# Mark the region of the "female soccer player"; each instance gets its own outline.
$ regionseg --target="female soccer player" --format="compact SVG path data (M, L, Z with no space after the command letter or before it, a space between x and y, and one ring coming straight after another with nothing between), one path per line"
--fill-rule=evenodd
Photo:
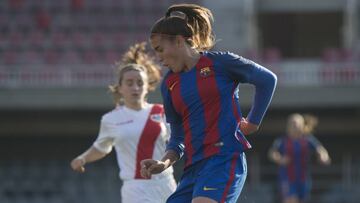
M310 158L311 153L315 151L320 162L324 164L330 164L330 159L327 151L315 137L309 134L315 126L317 122L313 117L307 116L305 117L299 114L293 114L289 116L287 126L287 136L282 137L275 140L272 147L269 151L269 155L270 159L279 165L279 177L281 196L284 203L300 203L305 201L310 191L311 182L309 170Z
M247 172L247 167L244 151L251 148L245 136L257 130L271 100L276 83L276 77L273 73L261 66L251 61L229 52L219 52L207 51L214 45L214 39L212 33L212 13L206 8L192 4L180 4L169 7L165 16L158 20L152 28L150 39L151 44L160 60L169 70L162 83L161 89L166 117L171 129L171 137L164 156L161 160L149 159L142 161L142 175L148 178L165 170L185 154L185 167L183 176L176 190L167 201L171 203L236 202L244 184ZM239 83L249 83L254 85L256 89L253 105L247 118L243 118L240 110L237 92Z
M151 179L144 179L140 174L140 161L147 158L160 159L165 149L169 137L163 118L164 114L163 106L158 104L151 104L146 102L146 96L149 90L154 90L160 79L160 75L159 70L148 55L144 52L146 44L137 44L129 49L122 59L122 64L119 64L119 69L118 84L109 87L114 95L117 107L113 110L102 117L100 131L98 137L92 146L86 151L71 161L71 167L76 171L81 172L85 171L85 164L96 161L104 157L111 152L112 148L115 147L118 163L120 170L120 177L123 181L121 192L122 203L157 203L164 202L175 189L176 185L173 175L173 168L169 168L160 174L152 176Z

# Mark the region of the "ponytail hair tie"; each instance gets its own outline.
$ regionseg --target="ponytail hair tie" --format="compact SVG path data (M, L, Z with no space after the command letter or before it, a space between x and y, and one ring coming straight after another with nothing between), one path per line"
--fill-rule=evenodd
M188 18L186 14L184 12L180 11L176 11L168 10L166 13L165 17L167 18L172 17L178 17L185 20L186 22L188 19Z

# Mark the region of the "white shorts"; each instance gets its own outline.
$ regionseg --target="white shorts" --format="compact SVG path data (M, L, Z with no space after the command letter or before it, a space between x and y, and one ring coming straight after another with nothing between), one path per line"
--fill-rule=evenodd
M122 203L165 203L168 197L175 191L176 187L176 183L174 178L172 174L161 178L162 179L148 180L130 180L124 181L121 191Z

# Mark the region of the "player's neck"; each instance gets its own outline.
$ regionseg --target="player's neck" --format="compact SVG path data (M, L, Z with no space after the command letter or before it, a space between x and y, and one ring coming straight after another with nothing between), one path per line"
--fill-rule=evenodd
M187 53L184 58L184 70L187 71L191 70L194 66L195 67L199 60L201 56L201 54L197 51L194 49L190 49Z
M146 104L146 102L132 102L134 103L129 102L125 102L125 104L124 105L128 108L132 110L139 111L145 108Z

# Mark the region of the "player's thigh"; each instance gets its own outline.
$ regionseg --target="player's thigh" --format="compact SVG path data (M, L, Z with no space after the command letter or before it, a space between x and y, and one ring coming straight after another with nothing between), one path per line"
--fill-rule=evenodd
M290 196L292 197L288 197L283 200L283 203L300 203L300 200L295 196Z
M170 178L165 178L158 181L152 188L154 192L153 193L154 196L158 197L159 202L162 203L166 202L170 195L174 193L176 189L176 183L174 178L172 177L168 177Z
M236 202L240 194L246 179L247 174L247 170L245 154L233 153L234 154L216 155L211 158L205 166L203 170L199 174L196 183L194 187L194 193L193 195L195 201L198 198L208 198L217 202Z
M310 181L306 181L304 182L299 184L298 187L298 196L301 201L303 201L309 198L310 194L311 187L311 183Z
M197 197L193 199L191 203L216 203L218 202L214 200L206 197Z
M152 200L150 197L146 188L132 183L127 183L125 182L122 187L121 192L121 198L123 203L134 203L147 202L151 202Z
M195 179L194 178L192 175L192 173L184 173L174 193L171 194L167 200L166 203L190 203L192 199L193 189Z
M122 202L125 203L164 203L174 190L174 186L170 184L167 179L163 179L165 180L152 180L148 181L144 180L140 181L124 182L121 192Z

